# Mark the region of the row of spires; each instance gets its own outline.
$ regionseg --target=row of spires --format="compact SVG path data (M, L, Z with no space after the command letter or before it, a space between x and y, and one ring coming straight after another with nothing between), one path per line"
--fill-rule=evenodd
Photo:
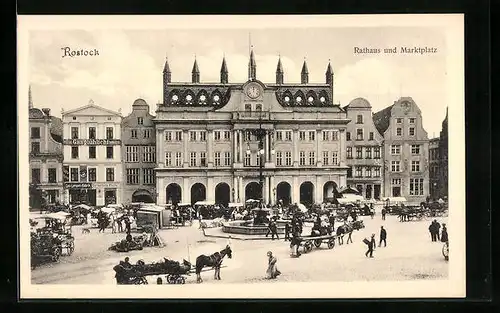
M256 63L253 48L250 53L250 57L248 65L248 80L256 80ZM226 61L224 55L222 62L220 73L220 81L223 85L228 83L228 71ZM281 62L281 58L279 55L278 62L276 72L276 84L284 84L284 72L283 67ZM301 84L309 84L309 73L307 65L305 58L304 60L301 72ZM192 70L192 83L200 83L200 73L196 58L196 55L195 58ZM163 72L164 82L166 84L171 83L171 72L168 61L168 57L166 59ZM325 82L333 86L333 70L329 61L325 75Z

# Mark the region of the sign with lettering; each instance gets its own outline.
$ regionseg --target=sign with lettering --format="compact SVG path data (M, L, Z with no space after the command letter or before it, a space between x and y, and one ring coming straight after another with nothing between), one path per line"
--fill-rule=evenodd
M120 145L122 140L118 139L64 139L63 142L64 145L76 145L74 146L81 145L95 146L114 145Z
M66 182L68 183L64 183L64 188L67 189L90 189L92 188L92 184L90 183L84 183L76 182L72 183L70 182Z

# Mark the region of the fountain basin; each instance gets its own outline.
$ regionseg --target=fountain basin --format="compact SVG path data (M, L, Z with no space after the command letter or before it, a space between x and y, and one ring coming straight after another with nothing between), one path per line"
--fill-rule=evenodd
M268 229L266 224L253 225L253 221L246 221L240 220L242 221L234 221L224 222L221 230L225 233L241 234L248 235L267 235ZM285 225L288 221L279 220L275 223L277 223L277 234L285 234Z

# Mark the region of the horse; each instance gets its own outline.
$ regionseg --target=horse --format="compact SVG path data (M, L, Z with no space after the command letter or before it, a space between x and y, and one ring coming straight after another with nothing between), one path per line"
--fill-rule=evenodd
M206 266L214 268L214 280L221 280L220 275L220 269L223 259L227 255L231 260L232 256L232 251L229 245L227 245L226 248L209 256L205 255L201 255L196 258L196 267L197 283L203 282L201 275L201 270Z

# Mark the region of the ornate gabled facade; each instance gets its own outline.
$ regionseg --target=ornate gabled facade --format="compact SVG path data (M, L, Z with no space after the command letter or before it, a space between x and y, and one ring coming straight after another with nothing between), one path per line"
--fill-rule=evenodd
M33 107L32 95L30 86L29 93L29 116L30 138L30 150L29 154L30 168L30 207L38 208L43 204L53 204L61 201L61 197L63 193L63 182L62 167L63 157L61 125L61 120L51 115L50 109L45 108L41 110Z
M347 125L346 142L346 162L349 167L347 179L347 185L354 188L367 199L375 199L380 200L384 194L384 180L383 182L384 170L383 162L384 154L384 139L375 126L372 116L372 106L366 99L360 98L356 98L349 103L344 109L346 110L348 119L352 121Z
M252 49L248 65L248 81L239 83L230 82L226 63L222 62L220 83L199 82L199 68L196 60L193 69L193 78L191 83L172 82L170 68L167 60L164 68L163 103L158 104L155 119L157 152L156 187L158 195L157 203L211 201L222 203L241 202L250 199L261 199L267 203L276 203L279 199L285 202L304 203L322 202L333 194L335 189L346 185L345 130L349 121L345 111L333 103L333 71L328 64L325 83L309 83L307 64L303 65L302 84L289 84L284 81L284 73L280 59L277 66L275 83L262 83L257 76L257 63Z
M426 201L429 194L429 141L427 133L422 125L422 116L421 111L411 97L403 97L390 106L374 114L373 117L374 122L379 132L384 138L384 197L405 197L409 203L418 203Z
M102 206L115 203L122 203L122 178L121 127L122 117L120 113L95 105L91 99L89 104L83 107L63 112L62 117L63 123L64 163L63 167L65 198L67 203L74 204L85 203L92 206Z
M132 106L132 112L127 116L123 118L121 127L123 175L123 203L138 202L152 203L156 202L156 187L154 170L156 166L156 138L153 120L154 116L149 113L149 105L142 99L136 99Z

